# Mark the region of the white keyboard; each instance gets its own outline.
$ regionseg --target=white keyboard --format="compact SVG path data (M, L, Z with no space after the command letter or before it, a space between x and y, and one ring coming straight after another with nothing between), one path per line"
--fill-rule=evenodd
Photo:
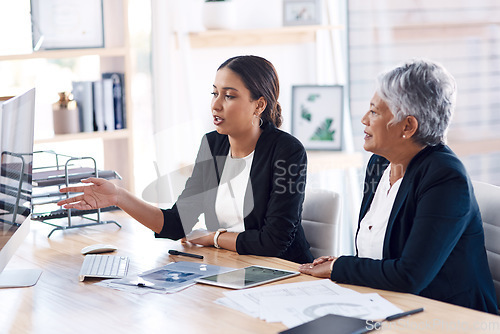
M121 278L126 276L128 270L129 262L129 258L125 256L111 255L103 255L89 254L85 256L79 275L79 280L83 282L86 277L113 278Z

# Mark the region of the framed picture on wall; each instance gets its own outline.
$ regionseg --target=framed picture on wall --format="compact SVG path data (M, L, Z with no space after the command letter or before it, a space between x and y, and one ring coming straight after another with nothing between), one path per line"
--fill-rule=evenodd
M292 134L301 141L307 150L342 150L343 125L343 86L339 85L309 85L307 86L292 86Z
M97 48L104 47L103 6L102 0L88 0L84 1L78 0L31 0L32 42L33 50L65 49L84 48Z
M320 11L321 1L319 0L283 0L283 25L287 26L300 25L313 25L321 23L321 9Z

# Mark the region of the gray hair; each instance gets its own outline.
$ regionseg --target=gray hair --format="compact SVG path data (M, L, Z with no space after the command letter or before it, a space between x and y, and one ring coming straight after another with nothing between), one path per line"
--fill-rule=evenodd
M397 123L409 116L414 116L418 122L418 128L413 138L419 144L434 146L444 142L447 130L455 107L456 95L456 82L452 75L440 64L427 60L418 59L406 63L386 72L380 74L377 79L377 94L386 103L395 117L390 123Z

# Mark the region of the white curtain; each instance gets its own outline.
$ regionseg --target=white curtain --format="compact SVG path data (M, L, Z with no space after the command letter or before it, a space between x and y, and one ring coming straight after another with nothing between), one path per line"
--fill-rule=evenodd
M175 175L177 178L184 177L189 168L182 168L193 163L203 133L200 129L200 121L195 118L193 110L193 97L192 88L193 76L190 66L190 50L186 24L193 15L193 7L196 1L186 0L152 0L152 70L153 92L153 123L156 153L156 168L158 176L163 176L164 181ZM172 186L172 184L180 184L182 189L183 181L179 182L168 182L168 187L163 186L156 187L162 191L166 190L167 194L160 194L158 202L162 203L164 198L176 198L181 189Z

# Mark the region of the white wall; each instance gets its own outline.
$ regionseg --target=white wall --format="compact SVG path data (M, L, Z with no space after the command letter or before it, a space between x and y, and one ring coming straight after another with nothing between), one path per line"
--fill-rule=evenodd
M204 29L199 22L201 15L200 0L169 1L153 0L153 27L156 20L159 29L153 31L154 50L153 55L153 74L155 86L155 118L156 136L160 143L157 149L157 157L162 173L175 169L180 165L193 162L200 141L203 134L214 129L212 125L210 103L213 80L218 66L228 58L238 55L252 54L264 57L275 65L280 79L281 91L279 100L283 109L284 123L282 127L285 131L290 131L291 85L316 84L315 46L313 43L260 46L231 47L223 47L199 49L191 49L187 35L189 31ZM239 17L240 25L235 29L248 29L253 22L248 18L255 18L254 29L264 15L259 15L259 1L271 6L261 23L261 27L281 26L281 0L238 0L239 8L246 15ZM173 155L173 159L164 158ZM173 140L176 145L171 145ZM177 31L178 35L173 34Z

